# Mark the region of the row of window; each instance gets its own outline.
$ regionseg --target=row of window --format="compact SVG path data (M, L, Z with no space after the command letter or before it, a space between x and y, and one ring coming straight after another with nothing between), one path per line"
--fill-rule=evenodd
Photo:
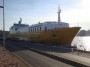
M32 27L34 28L30 28L29 31L29 32L40 31L41 31L41 27Z

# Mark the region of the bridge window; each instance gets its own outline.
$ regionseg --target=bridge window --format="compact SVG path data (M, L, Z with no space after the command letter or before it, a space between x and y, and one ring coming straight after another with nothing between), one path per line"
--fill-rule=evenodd
M45 31L47 31L47 27L45 27Z
M34 33L34 29L33 27L33 31Z
M36 27L35 30L36 32Z
M30 33L32 30L32 28L30 28Z
M32 29L29 29L29 33L31 30Z
M17 31L17 28L15 28L15 31Z
M40 30L41 32L41 28L40 26Z

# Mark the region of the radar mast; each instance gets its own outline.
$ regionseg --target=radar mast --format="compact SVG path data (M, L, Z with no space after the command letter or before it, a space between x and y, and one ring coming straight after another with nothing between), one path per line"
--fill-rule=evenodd
M60 5L58 5L58 23L62 22L61 21L60 13L61 13Z

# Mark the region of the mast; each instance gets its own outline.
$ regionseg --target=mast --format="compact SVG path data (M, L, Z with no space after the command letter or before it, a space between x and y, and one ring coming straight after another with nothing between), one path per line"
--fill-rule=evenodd
M58 6L58 23L62 22L61 21L60 15L61 11L60 6Z
M5 19L4 8L4 0L3 1L3 6L0 6L0 8L3 8L3 50L5 50Z
M19 24L21 24L22 20L22 18L20 16Z

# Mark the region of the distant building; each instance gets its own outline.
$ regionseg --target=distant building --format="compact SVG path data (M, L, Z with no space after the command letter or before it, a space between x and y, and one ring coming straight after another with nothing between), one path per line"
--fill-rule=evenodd
M81 30L78 34L78 36L90 36L90 30L85 31L87 30Z
M78 34L78 36L85 36L85 30L81 30Z
M85 35L88 36L90 36L90 30L86 31L85 30Z

